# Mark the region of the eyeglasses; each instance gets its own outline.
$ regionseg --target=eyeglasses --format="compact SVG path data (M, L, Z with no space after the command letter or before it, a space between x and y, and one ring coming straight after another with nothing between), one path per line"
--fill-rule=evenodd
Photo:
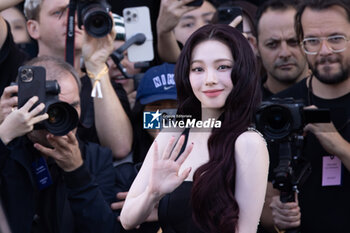
M345 51L347 46L347 42L350 40L345 37L346 36L340 35L333 35L335 36L323 37L314 37L306 38L301 42L303 49L306 54L312 55L316 55L319 51L321 47L322 43L322 40L326 40L327 44L326 46L333 52L335 53L339 53Z

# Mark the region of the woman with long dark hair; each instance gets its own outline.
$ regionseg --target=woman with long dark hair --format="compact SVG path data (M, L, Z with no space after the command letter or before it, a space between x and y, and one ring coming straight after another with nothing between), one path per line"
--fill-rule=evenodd
M162 131L151 146L141 169L130 190L121 213L121 223L127 229L131 229L145 221L158 220L164 232L198 232L217 233L236 232L245 233L256 232L265 197L268 169L268 154L265 142L261 135L251 128L253 117L261 97L255 59L247 41L236 29L225 25L208 25L201 28L192 35L185 44L175 68L175 76L179 105L178 114L192 116L198 121L214 120L221 123L210 130L206 129L187 129L185 136L182 129Z

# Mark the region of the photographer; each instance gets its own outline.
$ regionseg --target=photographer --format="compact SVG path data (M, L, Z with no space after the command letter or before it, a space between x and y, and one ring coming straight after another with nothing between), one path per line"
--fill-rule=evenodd
M81 126L77 129L82 140L95 142L108 147L112 150L114 157L118 159L124 158L131 151L132 135L132 130L130 122L109 79L106 64L107 59L113 50L113 42L115 35L114 29L105 36L100 38L96 38L90 35L83 30L78 28L77 23L75 29L74 60L75 67L81 77L82 87L81 97L82 101L82 107ZM39 51L38 56L42 56L47 55L61 58L65 58L65 48L68 6L69 0L55 0L51 1L45 0L26 0L24 7L27 20L27 28L30 36L38 42ZM5 87L16 78L14 74L23 61L23 56L13 49L0 54L0 68L10 68L10 76L5 75L4 79L6 83L0 85L0 87ZM5 45L2 41L11 41L11 33L8 33L8 27L2 17L0 17L0 42L1 50L6 50ZM99 76L99 81L103 98L92 98L91 95L96 76ZM0 5L0 10L10 6L19 2L2 1ZM81 63L81 57L83 57L85 67L89 76L80 71ZM15 58L19 58L19 63Z
M115 198L115 183L111 151L96 144L80 142L76 137L76 127L64 136L58 136L48 132L49 129L33 129L33 125L48 118L48 114L37 115L45 108L42 103L32 110L29 109L38 101L38 97L32 97L24 106L6 116L0 127L0 183L1 197L10 226L13 233L19 233L32 232L36 233L53 232L71 233L76 232L119 232L119 226L109 205ZM47 73L46 80L57 80L61 90L58 99L67 103L80 115L80 100L79 96L80 84L79 79L73 68L65 62L55 58L44 56L33 60L27 65L43 66ZM50 115L50 119L56 116Z
M311 173L299 190L297 201L292 203L281 203L278 196L279 191L272 188L271 183L268 187L266 203L264 207L264 212L269 218L262 219L263 224L273 229L273 223L276 229L281 230L300 227L299 232L307 233L312 232L324 233L335 232L350 232L349 220L350 216L349 208L350 184L350 135L349 126L350 82L349 63L350 53L348 42L350 27L350 10L348 1L342 0L310 0L302 2L297 11L296 20L297 36L301 42L313 75L281 93L277 97L290 97L303 100L306 106L310 105L319 108L330 108L331 123L317 123L307 124L304 129L306 136L302 156L311 163ZM271 161L276 160L279 156L275 154L271 154Z

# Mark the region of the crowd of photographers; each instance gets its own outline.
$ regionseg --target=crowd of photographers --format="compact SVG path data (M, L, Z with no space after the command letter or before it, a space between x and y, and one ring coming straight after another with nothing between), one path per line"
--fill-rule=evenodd
M248 1L205 1L199 6L187 6L193 0L115 1L24 0L1 0L0 7L0 232L124 232L118 217L128 190L144 157L159 131L143 129L143 112L160 110L173 115L177 109L174 66L182 48L191 34L200 27L209 23L220 23L221 14L229 14L231 7L240 7L242 17L232 18L231 26L239 28L250 44L259 64L263 102L256 115L255 126L264 136L268 144L270 156L269 180L258 232L300 232L304 233L323 232L350 232L350 200L350 127L350 50L348 46L350 35L350 0L271 0L258 2ZM140 63L131 62L126 51L118 50L126 40L122 17L108 12L109 4L113 12L120 14L125 7L146 6L150 9L154 51L154 60ZM86 19L90 11L101 10L102 30L98 29ZM144 223L132 232L161 232L157 223ZM76 13L73 42L68 39L67 30L68 18ZM33 78L41 77L41 83L30 83ZM37 66L45 67L44 76ZM48 83L56 85L56 93Z

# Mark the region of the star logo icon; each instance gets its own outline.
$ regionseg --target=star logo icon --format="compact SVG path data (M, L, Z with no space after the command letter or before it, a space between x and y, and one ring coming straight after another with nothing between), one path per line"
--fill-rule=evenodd
M151 114L153 117L151 121L152 122L157 119L160 118L158 117L162 115L163 114L159 113L159 108L156 112Z
M156 112L144 112L143 115L143 123L144 129L161 129L161 122L160 118L162 115L163 114L159 112L159 108Z

